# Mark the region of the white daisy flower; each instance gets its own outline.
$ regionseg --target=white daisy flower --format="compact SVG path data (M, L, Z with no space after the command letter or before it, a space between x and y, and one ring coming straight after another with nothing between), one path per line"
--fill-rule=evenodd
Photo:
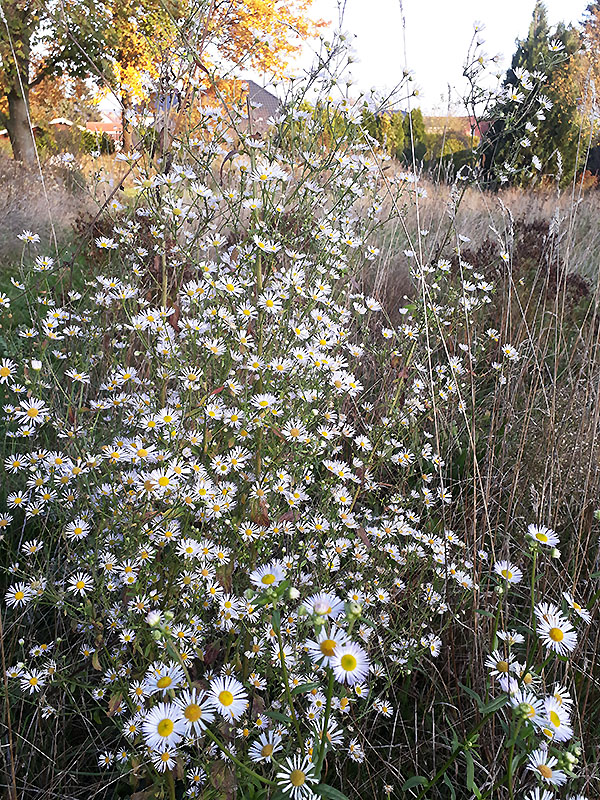
M210 691L212 700L214 701L216 709L225 719L239 719L246 710L248 705L248 695L242 684L233 677L219 677L211 682Z
M346 683L350 685L363 681L369 672L369 660L366 652L358 645L352 642L337 648L331 663L335 677L341 683Z
M147 714L142 724L142 731L146 744L151 748L162 752L176 746L186 733L186 727L181 710L176 704L161 702Z

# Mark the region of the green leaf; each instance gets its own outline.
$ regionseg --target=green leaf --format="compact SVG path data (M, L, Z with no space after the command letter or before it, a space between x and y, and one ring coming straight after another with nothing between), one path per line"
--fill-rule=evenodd
M447 773L444 777L443 783L449 788L451 796L451 800L456 800L456 792L454 786L451 781Z
M320 687L320 684L317 682L311 682L309 683L305 683L298 686L294 688L291 692L292 695L295 695L310 691L313 689L316 689Z
M489 611L481 609L476 609L476 613L481 615L486 616L492 619L494 619L496 615L493 613Z
M472 756L469 750L465 750L464 753L467 768L466 773L466 782L467 788L471 791L473 791L474 783L474 761Z
M483 702L481 697L473 690L459 681L459 685L471 698L475 700L479 709L481 709Z
M288 726L290 723L290 717L286 716L280 712L274 711L267 711L263 713L269 717L284 723Z
M503 707L508 701L507 695L502 695L502 696L495 698L485 705L480 707L481 713L486 714L491 713Z
M456 752L460 745L458 738L455 731L453 731L452 734L452 744L451 751L452 753Z
M320 784L313 789L315 793L330 800L348 800L347 796L338 790L334 788L324 784Z
M405 791L416 786L421 785L429 784L429 780L422 776L413 776L406 780L402 787L402 791Z

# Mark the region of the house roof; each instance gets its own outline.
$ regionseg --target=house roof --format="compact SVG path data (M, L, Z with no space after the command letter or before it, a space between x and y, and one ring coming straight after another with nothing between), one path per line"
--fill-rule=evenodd
M120 132L122 126L120 122L110 121L102 121L98 122L94 121L87 121L86 124L86 129L93 131L104 132L110 133L113 132Z
M252 109L252 115L255 120L261 119L268 120L271 116L275 116L280 110L281 106L280 100L273 94L253 81L248 79L243 82L247 84L248 90L248 98L251 104L260 107Z

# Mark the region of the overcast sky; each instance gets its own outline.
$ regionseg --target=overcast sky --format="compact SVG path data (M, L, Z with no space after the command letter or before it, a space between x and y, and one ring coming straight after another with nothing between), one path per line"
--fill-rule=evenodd
M483 24L482 36L486 39L485 50L489 55L503 55L502 63L505 69L514 51L515 40L526 35L535 0L401 0L346 0L343 29L355 35L354 44L359 61L351 67L358 89L368 91L371 87L390 89L399 82L405 64L415 72L415 80L420 90L419 104L427 113L445 113L447 104L448 84L460 90L462 69L472 35L475 21ZM546 0L550 24L580 21L590 0ZM338 17L338 0L314 0L311 16L328 20L337 25ZM403 15L405 20L406 54L404 49Z

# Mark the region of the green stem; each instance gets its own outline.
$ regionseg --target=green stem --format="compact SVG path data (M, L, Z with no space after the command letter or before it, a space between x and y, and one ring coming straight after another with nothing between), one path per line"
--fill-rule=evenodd
M538 549L536 544L533 555L533 560L531 577L530 590L531 597L530 600L530 626L535 638L536 629L535 616L535 584ZM532 661L533 657L534 647L528 636L528 650L524 674L526 674Z
M321 772L326 753L327 736L327 732L331 711L331 707L334 688L334 671L329 667L329 678L326 702L326 706L317 762L315 766L315 772L319 777Z
M535 612L534 608L535 604L535 585L536 573L537 559L538 549L536 544L533 556L533 561L531 577L531 584L530 588L531 596L530 619L530 624L533 631L535 632Z
M443 776L450 766L451 766L461 753L463 748L458 748L447 760L437 772L434 777L421 792L415 800L422 800L429 791ZM466 741L471 741L474 736L495 713L499 709L495 709L484 716L471 732Z
M513 787L513 761L516 742L523 719L519 718L517 724L510 748L508 766L508 788L510 800L514 800Z
M280 653L280 660L282 668L286 697L290 710L290 714L295 727L301 749L304 750L304 741L300 729L299 723L295 711L289 683L287 668L285 662L283 644L279 623L274 627L276 631Z
M175 783L172 771L167 772L167 779L169 794L169 800L176 800Z
M399 380L397 389L390 407L387 410L387 414L391 415L400 397L401 392L405 384L405 380L402 376ZM381 442L385 435L385 431L383 431L374 446L368 460L366 470L370 467ZM351 504L349 508L349 514L353 511L355 505L362 487L362 482L360 482L353 497ZM416 348L416 344L414 341L406 359L405 369L407 369L412 360L412 357Z
M271 786L276 786L275 782L268 779L247 767L245 764L232 754L230 750L214 735L210 729L206 728L204 732L207 737L216 744L219 749L233 761L238 767L264 784Z
M167 303L167 290L168 288L167 275L166 252L163 252L161 257L162 275L162 282L161 303L162 307L166 309Z

